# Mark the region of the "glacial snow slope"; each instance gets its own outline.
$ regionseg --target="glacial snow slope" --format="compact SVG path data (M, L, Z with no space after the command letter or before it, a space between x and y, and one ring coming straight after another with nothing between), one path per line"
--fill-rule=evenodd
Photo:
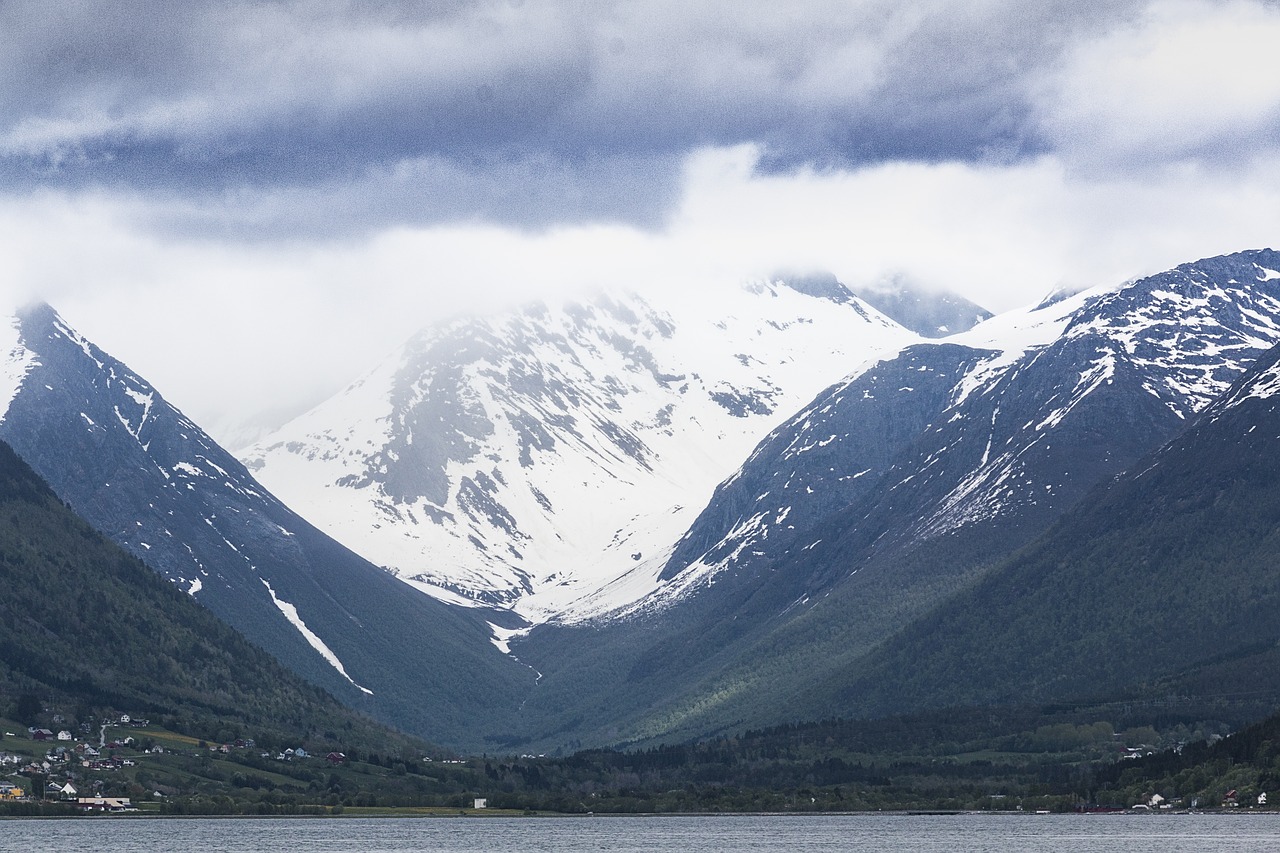
M834 279L823 286L772 284L646 300L634 295L605 295L561 306L536 305L508 316L462 320L423 331L368 376L241 455L262 482L325 531L411 584L447 601L509 608L530 622L581 619L649 593L674 543L702 508L715 485L737 466L760 437L826 384L919 338L856 299Z
M69 327L48 305L35 305L3 327L3 373L0 377L0 434L78 514L295 671L359 709L439 742L459 744L474 736L480 721L494 721L516 706L533 675L488 644L488 626L473 613L450 608L412 590L325 536L274 498L243 467L141 378Z
M655 592L588 627L542 627L514 645L515 652L546 675L526 706L529 723L553 731L575 713L574 702L591 702L594 715L615 718L603 739L709 732L727 725L860 712L855 697L814 690L839 679L875 645L973 580L986 567L1033 539L1098 483L1113 477L1171 437L1280 338L1280 254L1264 250L1195 262L1118 288L1103 288L993 319L944 343L915 345L833 387L768 436L737 473L725 481L671 554ZM623 709L609 694L622 688L609 678L622 671L628 691L645 699Z

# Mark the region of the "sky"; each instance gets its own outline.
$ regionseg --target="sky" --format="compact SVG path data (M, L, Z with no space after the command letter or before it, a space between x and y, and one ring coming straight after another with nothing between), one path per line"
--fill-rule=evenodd
M720 286L790 269L827 269L854 287L893 281L955 291L997 312L1035 301L1054 289L1113 283L1214 254L1280 243L1280 0L965 0L792 0L785 4L747 0L351 0L0 0L0 304L46 299L87 336L142 374L218 439L234 448L341 388L418 329L446 318L613 285L644 291Z

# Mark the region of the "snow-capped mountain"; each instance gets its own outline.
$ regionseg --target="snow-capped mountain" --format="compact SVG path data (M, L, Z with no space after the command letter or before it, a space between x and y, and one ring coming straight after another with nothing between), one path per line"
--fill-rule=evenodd
M1280 337L1280 255L1263 251L1201 261L1116 288L1098 289L996 318L943 343L916 345L829 390L772 434L733 477L726 481L674 552L662 575L669 582L683 575L729 570L755 559L777 560L823 546L806 532L831 525L828 516L837 512L844 526L874 533L874 549L911 548L976 527L1000 528L989 535L1026 540L1102 478L1115 474L1177 431L1189 416L1203 409Z
M423 733L463 744L565 746L703 734L736 726L882 710L862 697L919 697L874 685L876 654L910 629L923 637L930 620L1050 527L1199 418L1261 441L1235 413L1277 398L1274 363L1233 386L1280 338L1280 253L1258 250L1191 263L1149 278L1046 300L937 342L910 333L833 282L769 283L731 292L659 300L617 295L495 318L461 320L421 333L375 371L245 455L264 486L146 383L72 330L46 305L25 311L0 341L0 433L74 509L289 665L355 704ZM275 491L344 544L339 545L283 505Z
M538 305L501 317L462 320L423 331L370 374L240 456L264 484L335 538L424 591L448 601L508 607L533 622L606 610L650 592L675 543L705 504L715 485L733 470L762 436L818 390L860 366L920 339L830 281L822 288L773 282L721 292L686 293L664 299L612 294L561 306Z
M638 737L659 731L693 734L744 721L761 725L804 716L860 713L857 704L814 704L814 685L839 683L852 666L895 632L977 579L986 568L1030 541L1098 485L1125 470L1179 431L1280 338L1280 254L1264 250L1205 260L1118 287L1095 289L994 318L944 342L913 345L826 390L765 439L738 472L726 479L674 549L655 591L588 625L536 628L512 648L545 675L526 708L549 716L548 731L564 722L555 710L576 701L593 708L609 707L623 684L649 708L617 708L630 728L611 731Z
M0 381L0 434L78 514L295 671L356 706L423 735L456 740L475 727L475 720L515 707L532 674L488 645L488 626L473 614L452 609L413 591L319 532L259 485L240 464L141 378L73 330L48 305L35 305L2 326L4 363Z

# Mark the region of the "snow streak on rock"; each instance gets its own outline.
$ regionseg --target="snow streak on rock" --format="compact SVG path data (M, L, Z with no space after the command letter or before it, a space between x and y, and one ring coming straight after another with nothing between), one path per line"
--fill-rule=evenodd
M372 691L358 684L352 679L339 659L317 634L308 627L299 615L297 609L294 605L279 598L274 590L266 580L260 580L270 596L272 602L286 619L327 662L348 681L354 686L367 695L373 695Z

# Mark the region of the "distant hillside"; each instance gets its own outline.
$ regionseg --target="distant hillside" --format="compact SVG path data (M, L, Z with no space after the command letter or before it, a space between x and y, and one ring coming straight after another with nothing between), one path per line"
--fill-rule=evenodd
M204 739L222 730L363 747L409 742L345 708L329 695L295 676L136 559L102 537L69 510L7 444L0 442L0 619L0 713L21 717L19 705L57 703L97 714L110 710L165 720L173 728Z

